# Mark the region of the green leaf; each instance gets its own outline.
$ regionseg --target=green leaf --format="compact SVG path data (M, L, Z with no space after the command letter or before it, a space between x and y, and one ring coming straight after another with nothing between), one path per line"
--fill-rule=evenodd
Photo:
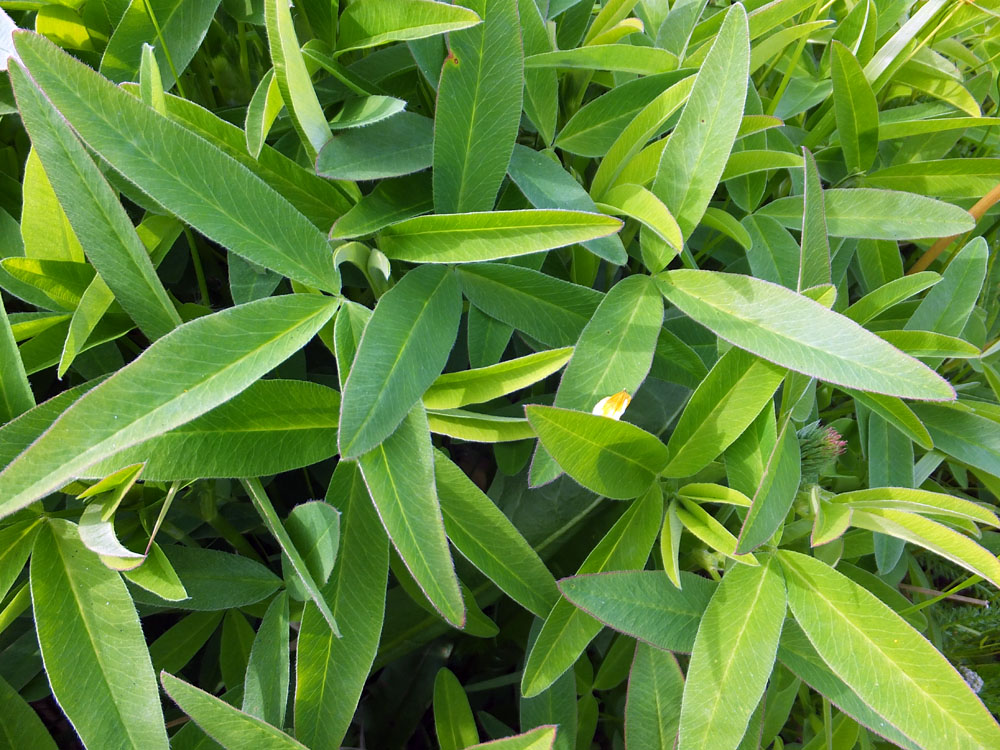
M547 377L562 368L573 354L573 347L542 351L490 366L440 375L423 395L424 407L431 409L449 409L477 403L483 403L524 388Z
M926 271L897 278L880 285L843 311L844 315L859 324L863 325L895 304L939 283L942 277L934 272Z
M243 712L276 727L283 726L288 697L289 679L289 608L287 595L283 593L277 596L268 607L261 622L251 650L244 683Z
M160 677L164 690L178 706L210 736L225 747L247 747L256 746L273 750L305 750L305 746L278 729L258 719L231 706L222 700L189 684L161 670Z
M678 64L677 57L667 50L651 47L636 46L624 44L601 44L543 53L529 56L524 61L525 69L542 68L555 68L593 70L633 73L641 75L653 75L674 70Z
M535 434L530 424L524 419L491 415L458 409L447 410L427 410L427 417L431 431L437 434L445 435L461 440L473 442L496 443L510 442L533 438Z
M553 750L575 750L576 744L577 725L580 720L576 696L576 679L573 671L566 671L552 685L538 695L529 697L521 696L519 702L520 725L522 729L548 725L558 727L552 747ZM528 638L528 648L532 647L535 640L534 636L540 632L540 623L535 622Z
M527 656L521 683L522 696L531 698L545 690L573 665L602 627L601 623L567 601L560 599L549 614ZM577 574L597 573L609 570L629 570L643 567L658 533L663 512L662 492L655 486L627 509L581 564ZM664 576L660 576L665 584L672 588ZM561 587L566 596L566 587Z
M119 574L108 569L80 542L75 526L62 519L50 519L39 531L34 547L31 569L31 588L38 639L52 692L84 743L94 747L120 747L167 748L168 743L152 666L136 611Z
M154 670L169 669L180 671L194 656L216 630L223 617L223 611L215 612L196 612L183 617L155 640L149 648Z
M435 457L435 476L444 525L449 539L458 551L514 600L539 617L545 617L559 598L559 593L552 575L518 530L481 490L451 461L440 452Z
M962 463L1000 477L1000 433L996 422L986 417L978 415L956 406L921 404L914 406L914 412L927 428L937 450L947 454Z
M0 530L0 601L4 600L10 588L22 571L30 553L39 527L38 521L21 521Z
M891 396L844 389L858 403L869 409L894 426L912 440L928 450L933 449L933 443L927 430L909 406L900 399Z
M140 190L209 237L254 262L312 286L331 291L339 290L339 279L331 263L328 243L322 233L285 199L257 177L240 168L236 161L193 133L167 119L38 36L26 33L17 35L16 49L33 80L89 147L119 171L130 176ZM116 112L116 117L108 119L107 112Z
M895 240L945 236L964 233L973 229L975 222L968 212L956 206L912 193L869 188L831 189L823 191L829 236ZM800 226L802 214L802 196L791 196L775 200L759 210L757 214L769 216L779 221L783 226L795 229Z
M50 260L19 257L11 257L0 260L0 267L13 278L38 290L46 301L45 308L59 310L73 310L79 303L81 297L94 278L94 269L88 264L76 261Z
M365 180L405 175L425 169L432 164L432 142L434 127L432 119L414 113L405 112L359 130L348 130L330 138L321 149L316 160L316 173L331 179L350 180ZM333 232L334 237L347 237L355 234L344 229L338 229ZM381 144L378 149L370 148L373 143Z
M559 209L597 213L598 208L583 187L557 162L547 156L522 145L516 145L508 169L511 178L533 206L539 209ZM595 255L617 265L623 265L628 257L618 235L613 234L606 237L582 243Z
M418 39L446 32L460 30L480 23L480 17L468 8L430 0L412 0L403 4L388 0L357 0L344 9L339 20L338 52L367 48L392 41Z
M841 144L849 173L863 173L871 167L876 157L879 138L878 107L875 96L860 64L850 50L838 41L833 41L831 67L835 116Z
M563 281L531 269L504 264L485 263L459 267L458 274L464 293L471 303L491 317L508 324L549 346L556 347L572 346L576 344L581 332L592 317L602 298L600 293L589 288Z
M294 702L296 738L312 747L337 747L348 730L376 652L383 621L389 553L387 538L367 492L361 473L354 462L340 462L335 469L327 494L327 501L341 510L341 544L333 572L322 593L342 628L342 638L335 637L318 609L306 603L297 643L295 701Z
M10 685L7 681L0 677L0 712L5 717L0 727L0 747L10 750L26 745L34 750L57 750L57 746L36 712Z
M454 214L437 214L407 219L384 228L378 236L379 248L391 259L419 263L464 263L493 260L530 254L610 235L618 231L622 225L617 219L599 214L579 211L530 209L526 210Z
M435 730L440 750L462 750L479 742L479 735L468 699L462 686L457 677L448 668L441 668L435 678L433 692L433 706Z
M395 97L380 95L363 96L346 100L339 111L328 123L330 127L335 130L363 127L386 119L403 111L406 106L406 101Z
M178 545L164 545L163 552L189 596L180 603L165 601L154 594L135 588L130 589L136 602L200 611L213 611L247 606L267 598L281 585L281 580L263 565L249 558L216 550Z
M73 404L50 429L0 471L0 515L6 515L59 488L94 462L185 423L236 395L307 343L336 310L337 301L316 295L290 295L261 300L191 321L154 343L143 354ZM201 353L192 359L192 350Z
M190 422L118 453L82 471L82 476L93 477L104 476L125 466L145 462L144 479L160 481L216 477L242 478L271 475L319 462L336 453L337 422L340 405L340 393L319 384L287 380L261 380L253 384L240 394Z
M630 499L646 491L667 463L667 448L653 435L631 424L600 416L559 408L533 405L526 407L526 414L542 445L562 469L582 485L604 496L616 499Z
M720 180L742 120L749 66L749 35L745 10L740 4L731 7L697 77L687 104L663 152L653 190L675 217L685 236L689 236L700 220Z
M992 158L950 158L945 159L896 165L890 166L872 173L864 179L864 184L873 188L904 189L915 194L935 196L954 199L980 197L995 185L1000 174Z
M960 249L952 258L937 284L926 295L905 325L905 329L931 331L952 336L961 335L981 293L986 276L989 252L985 238L977 236Z
M25 371L23 363L18 352L14 337L2 299L0 299L0 424L7 423L33 407L35 402Z
M11 75L18 99L20 113L55 193L67 210L67 216L88 258L116 298L149 338L154 340L181 324L181 319L158 278L152 263L119 201L67 124L20 67L13 66Z
M331 237L340 238L358 237L371 234L389 225L430 211L433 207L430 191L430 179L428 174L416 174L397 179L380 181L376 187L353 207L336 221L330 231ZM390 149L380 149L376 153L381 154ZM370 143L366 137L366 144Z
M851 525L881 533L919 545L990 581L996 587L1000 581L1000 563L995 555L962 534L944 525L927 518L903 511L873 508L865 510L854 509L851 518Z
M815 159L809 151L803 148L805 194L802 226L800 262L796 290L801 292L812 287L831 283L831 265L823 191Z
M800 255L800 247L788 231L775 220L769 217L757 214L746 217L742 223L751 238L751 246L748 250L747 256L752 273L755 277L778 284L794 290L798 290L798 275Z
M277 541L284 555L289 561L302 587L320 610L331 629L336 635L340 635L336 621L311 574L307 565L301 554L296 548L276 512L259 480L255 478L241 481L243 486L268 530Z
M753 497L751 506L741 529L736 550L741 553L746 553L768 541L782 526L798 490L802 478L800 449L794 425L789 412L766 459L760 481Z
M760 564L751 553L737 553L738 539L730 533L726 527L699 505L690 501L680 498L680 502L675 507L675 511L683 526L695 536L711 548L736 561L747 565L756 567Z
M782 551L778 553L786 579L789 605L795 618L825 662L862 700L920 746L930 747L977 748L1000 743L1000 728L953 666L915 630L873 595L821 562L797 553Z
M159 545L154 542L150 545L144 561L140 566L129 571L123 571L124 577L130 582L135 584L167 601L181 601L188 598L188 594L179 577Z
M751 424L771 398L786 374L783 369L738 348L733 348L720 358L692 395L680 417L667 445L671 457L663 471L665 476L682 477L694 475L725 450Z
M255 158L259 156L271 127L284 105L282 95L272 67L262 77L247 107L244 130L246 134L247 151Z
M633 395L637 392L650 369L663 319L663 306L653 283L645 275L635 275L622 280L607 293L581 333L569 364L562 378L553 403L557 408L591 411L601 399L623 391ZM558 468L544 450L536 452L531 471L531 484L537 486L558 477Z
M496 740L471 746L465 750L552 750L557 734L557 726L544 725L536 728L522 734L511 736Z
M315 159L316 155L330 137L330 129L325 115L310 81L310 76L301 53L293 24L290 8L290 0L265 0L265 16L268 41L276 80L288 113L310 160Z
M684 686L684 678L675 657L670 653L641 642L636 644L635 656L630 670L625 715L625 739L628 747L640 747L652 750L673 750L679 724L681 702Z
M340 511L323 501L309 501L295 506L289 514L284 524L292 544L300 552L313 579L321 587L327 583L334 567L339 546L340 526ZM302 601L309 597L307 592L302 591L296 577L286 575L286 584L292 597Z
M374 448L392 433L442 371L456 337L461 313L461 296L455 274L441 266L426 265L412 270L379 300L359 344L352 368L343 386L339 434L340 453L346 458L356 457Z
M683 238L680 228L673 216L663 203L651 192L642 186L627 184L615 186L602 195L602 207L614 214L628 216L637 220L656 234L658 238L669 245L673 251L679 252L683 245ZM661 271L667 262L653 268L647 261L646 266L653 272Z
M433 457L429 430L423 408L419 405L414 407L392 435L371 451L362 455L359 462L368 490L392 541L411 574L429 600L447 621L461 628L465 620L465 612L446 537L434 480Z
M562 580L559 585L565 597L575 605L610 627L663 650L690 652L693 648L698 625L716 587L712 581L685 571L681 573L682 588L675 587L661 571L629 571L578 575Z
M433 168L434 209L440 214L491 210L506 172L517 134L522 106L523 80L523 59L516 0L471 0L470 5L483 20L483 24L449 34L450 52L441 74L435 117Z
M604 156L625 127L654 99L679 80L691 75L691 69L674 72L645 76L617 85L604 94L587 103L570 118L559 132L555 145L564 151L588 157Z
M524 77L524 112L541 136L546 145L551 146L557 122L559 104L557 70L526 70ZM554 50L554 41L550 37L541 8L534 0L518 0L518 12L525 55L537 54Z
M174 85L175 77L183 73L201 45L219 4L216 0L201 3L179 0L134 0L128 3L120 3L118 7L124 11L104 51L99 72L116 82L135 80L140 68L143 42L155 43L154 51L158 66L162 72L164 89L169 89Z
M805 297L779 286L746 276L707 271L681 269L664 272L657 277L664 296L686 314L733 344L790 369L839 385L901 397L931 400L953 399L953 388L926 366L899 351L846 318Z
M951 358L966 359L979 357L981 353L979 348L963 339L956 337L924 330L883 330L877 331L877 335L902 351L914 357L936 358Z
M681 710L678 748L704 748L735 749L742 739L748 721L763 693L774 663L786 607L786 598L781 573L772 558L759 567L736 566L729 571L715 590L698 627L686 680Z

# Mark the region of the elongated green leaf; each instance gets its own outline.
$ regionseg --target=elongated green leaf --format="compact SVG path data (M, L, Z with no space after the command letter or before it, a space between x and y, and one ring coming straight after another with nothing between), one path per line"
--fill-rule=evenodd
M172 545L164 545L163 552L188 595L181 603L165 601L154 594L135 588L131 589L135 601L166 607L177 606L187 609L202 611L222 610L246 606L262 600L271 595L281 584L281 580L267 568L250 558L210 549Z
M15 46L32 79L88 146L119 171L125 173L146 194L214 240L254 262L313 286L332 291L339 290L339 280L331 261L326 237L284 198L209 143L165 118L35 34L19 34Z
M535 433L526 419L499 416L458 409L428 410L427 417L431 431L437 434L445 435L462 440L474 442L499 443L517 441L534 437Z
M571 666L601 629L601 623L569 602L561 599L552 608L529 652L522 677L521 688L524 698L537 695L554 683ZM658 533L663 512L662 492L655 486L630 506L581 564L578 574L598 573L610 570L633 570L644 565ZM661 574L660 579L671 589L671 584Z
M6 750L14 750L19 747L26 746L39 750L57 750L57 746L36 712L10 685L7 681L0 677L0 710L5 718L0 727L0 746Z
M207 734L225 747L247 747L254 746L276 750L304 750L305 746L280 730L251 715L237 709L220 699L193 686L166 672L160 672L160 679L165 691L183 711L195 721Z
M336 433L340 399L338 392L319 384L284 380L263 380L253 384L244 392L188 423L127 449L84 470L82 475L90 477L104 476L125 466L145 462L144 479L162 481L214 477L241 478L272 475L321 461L336 453Z
M467 28L481 22L479 16L468 8L430 0L412 0L406 3L398 3L393 0L358 0L345 8L339 19L338 51L367 48L392 41L418 39L442 33Z
M678 749L703 748L735 749L739 744L751 715L763 693L774 663L786 607L785 591L780 570L772 558L757 568L738 566L730 570L716 589L701 620L694 644L681 707Z
M895 279L879 286L846 309L843 314L852 320L862 325L893 305L919 292L940 282L941 276L935 273L927 271L914 274Z
M261 300L191 321L156 342L135 360L71 406L51 428L0 472L0 515L6 515L55 490L96 461L183 424L233 397L304 345L335 312L337 301L315 295L291 295ZM192 350L201 354L192 359Z
M539 726L552 725L558 727L551 750L573 750L576 746L577 729L581 718L577 703L575 675L568 670L549 687L536 696L526 697L522 696L519 701L520 725L523 730ZM529 636L528 647L533 647L534 637L540 630L540 623L535 623Z
M908 750L918 750L918 746L874 710L836 675L817 653L800 627L792 620L787 620L784 627L777 657L801 680L815 689L843 711L881 736Z
M820 655L836 674L870 706L920 746L930 747L978 748L1000 743L1000 728L963 679L939 652L909 625L873 595L821 562L797 553L781 550L779 557L786 579L789 605L794 616Z
M800 292L808 288L831 283L831 270L830 251L827 233L826 216L823 191L815 159L807 149L803 149L805 190L802 226L800 262L796 289Z
M447 542L434 480L433 457L429 430L423 408L419 405L414 407L392 435L371 451L362 455L359 462L366 484L384 525L402 559L425 595L446 620L460 628L465 622L464 607Z
M684 686L684 678L675 657L669 653L641 642L636 644L635 655L629 675L628 694L625 712L625 732L626 742L629 747L640 747L652 750L673 750L679 724L681 702Z
M773 446L767 454L761 477L753 497L751 506L740 532L737 552L746 553L769 540L781 527L796 496L802 477L800 449L794 426L789 414L777 435Z
M38 530L38 522L22 521L0 530L0 601L6 596L8 591L23 569L31 551L35 536Z
M524 111L539 133L546 145L551 146L557 122L559 104L557 71L541 69L524 71ZM525 55L539 54L553 50L555 45L550 36L541 7L533 0L518 0L517 6Z
M468 699L462 686L457 677L449 669L443 668L437 672L434 684L433 710L438 747L442 750L461 750L478 743L479 735Z
M492 741L471 746L465 750L552 750L557 734L557 726L543 725L524 733Z
M450 460L438 452L435 456L435 477L446 533L456 549L494 582L502 590L527 609L540 617L546 616L560 596L552 575L538 556L508 519L478 487Z
M938 283L926 295L905 325L906 330L918 330L931 331L952 336L960 336L980 295L986 276L989 251L984 237L976 237L955 254Z
M270 604L262 620L251 650L244 684L243 711L273 726L283 727L288 696L289 680L289 616L287 595L279 594Z
M569 283L531 269L509 265L485 263L461 267L457 272L464 292L471 303L491 317L508 324L552 347L573 346L601 301L603 295L589 288Z
M878 106L870 85L860 64L848 48L835 40L832 45L832 67L833 95L836 121L848 171L852 173L866 172L871 166L877 154L879 135Z
M433 121L419 114L404 112L360 130L350 130L334 136L320 149L316 162L316 173L331 179L353 180L374 179L404 175L425 169L432 164ZM332 236L341 237L353 236L345 230L336 230ZM371 143L380 143L380 148L372 150Z
M330 137L330 129L325 115L311 84L310 76L299 48L290 10L290 0L265 0L265 13L268 41L274 68L274 75L287 110L310 159L314 158Z
M974 220L966 211L953 205L912 193L869 188L833 189L823 191L829 236L895 240L943 236L965 233L973 228ZM770 216L789 228L799 228L802 215L802 196L794 196L776 199L758 211L758 215Z
M692 318L732 343L780 365L835 384L901 397L931 400L948 400L954 397L951 386L926 366L902 353L846 318L805 297L779 286L745 276L687 269L659 274L660 287L667 299Z
M438 377L423 396L423 404L430 409L444 409L457 408L469 404L486 402L526 387L561 369L573 354L573 348L566 347L559 349L547 350L482 368L445 374Z
M46 299L45 309L72 310L78 305L82 295L94 278L94 270L90 265L83 262L27 258L23 257L12 257L1 260L0 265L5 272L18 281L34 287Z
M511 178L533 206L540 209L563 209L597 213L597 206L580 184L554 160L527 147L516 144L508 169ZM623 265L628 257L617 234L582 243L596 255L617 265Z
M21 68L14 66L10 72L18 98L20 112L55 192L67 211L67 216L87 256L117 299L149 338L156 339L181 324L181 319L156 275L154 268L125 211L80 142L74 136L66 123Z
M247 108L245 127L247 150L255 158L259 156L271 127L284 105L280 89L272 67L262 77Z
M300 551L305 563L315 582L321 586L326 584L332 572L336 559L339 546L340 526L340 513L337 509L325 502L316 500L300 504L294 507L283 524L295 548ZM291 596L296 599L303 600L309 598L308 593L303 591L299 582L295 576L289 576L286 569L285 579Z
M864 510L854 509L851 521L852 525L895 537L921 546L981 576L995 585L1000 581L1000 564L996 556L962 534L942 524L905 511L871 508Z
M370 450L391 434L443 369L457 333L461 309L461 296L455 275L448 269L438 266L426 265L407 273L397 285L380 299L360 341L350 374L344 383L340 419L339 441L340 453L345 457L356 457Z
M783 369L740 349L733 348L719 360L698 387L685 408L668 442L670 460L663 471L666 476L684 477L694 475L720 454L751 424L770 399L786 374Z
M749 65L749 35L745 10L741 4L731 7L711 49L700 69L687 104L661 158L653 190L675 217L685 236L689 236L700 220L721 177L742 119Z
M373 233L389 225L430 211L433 207L430 191L430 177L426 174L416 174L394 180L382 180L371 193L365 196L351 209L336 221L330 232L331 237L358 237ZM429 155L427 161L429 166Z
M52 519L39 530L34 547L31 569L31 591L39 644L53 694L85 744L96 747L120 747L167 748L168 744L155 679L136 611L119 574L106 568L80 541L75 526L64 520Z
M433 188L435 209L439 214L491 210L507 169L517 134L522 106L523 80L523 59L516 0L471 0L469 5L483 20L483 24L449 34L450 53L442 71L435 114Z
M964 464L1000 477L1000 432L996 421L959 408L943 405L915 404L914 412L926 427L937 450L945 453Z
M737 553L738 542L737 538L731 534L727 528L701 506L681 497L674 509L680 521L686 529L712 549L738 562L755 567L760 565L752 553Z
M979 348L960 338L930 331L922 330L884 330L876 332L879 336L897 348L914 357L940 358L940 357L964 359L980 357L981 352Z
M345 101L339 111L328 123L331 129L338 130L367 126L385 119L402 112L406 106L406 101L394 97L381 95L355 97Z
M690 652L693 648L699 622L717 586L709 580L685 571L681 573L682 588L675 587L661 571L629 571L578 575L560 581L560 588L567 599L608 626L663 650Z
M679 251L683 244L683 238L680 228L673 216L663 203L651 192L642 186L627 184L614 186L602 196L602 206L607 207L610 213L626 215L637 220L656 234L659 239L668 244L674 251ZM667 263L649 269L654 272L660 271Z
M585 487L605 496L618 499L630 499L644 492L667 463L667 448L653 435L627 422L620 422L610 418L559 408L533 405L526 407L526 414L545 449L564 471Z
M460 214L437 214L412 218L387 226L379 235L379 248L391 259L425 263L462 263L493 260L530 254L613 234L621 228L621 221L599 214L576 211L531 209L527 210Z
M14 337L2 299L0 299L0 424L7 423L32 408L35 403L22 361L18 352Z
M856 401L877 414L924 448L929 450L934 447L929 433L920 420L906 403L895 397L846 389L845 392L849 393Z
M608 292L581 333L569 364L563 376L553 402L556 407L590 412L602 398L624 391L630 394L636 393L650 369L663 319L662 299L657 299L655 287L645 275L635 275L622 280ZM544 450L538 450L533 461L531 473L531 485L543 484L558 477L558 467Z
M651 75L673 71L677 66L677 57L664 49L635 46L624 44L600 44L533 55L525 59L525 69L540 68L557 68L612 71Z
M119 4L120 20L112 19L117 24L101 59L100 72L115 82L135 80L140 68L143 43L153 44L155 57L163 79L164 88L169 89L174 85L175 77L183 73L200 46L219 4L216 0L205 2L193 2L189 0L133 0L132 2ZM88 29L88 36L94 33Z
M157 543L153 542L150 546L144 562L139 567L129 571L123 571L124 577L130 582L135 584L167 601L181 601L188 598L188 594L183 584L162 549Z
M311 747L338 747L348 729L375 655L382 627L388 566L388 541L368 494L360 471L354 462L339 462L327 491L327 500L342 511L340 548L332 575L323 589L323 595L342 628L342 638L335 636L318 610L310 604L306 604L297 644L295 701L294 705L296 737Z

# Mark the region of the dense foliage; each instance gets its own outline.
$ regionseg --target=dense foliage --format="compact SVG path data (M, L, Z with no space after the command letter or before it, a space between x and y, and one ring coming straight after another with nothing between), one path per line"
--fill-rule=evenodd
M1000 0L457 0L59 0L0 0L4 74L0 85L0 747L187 748L479 747L515 750L611 748L705 750L1000 747L1000 595L1000 267L998 263Z

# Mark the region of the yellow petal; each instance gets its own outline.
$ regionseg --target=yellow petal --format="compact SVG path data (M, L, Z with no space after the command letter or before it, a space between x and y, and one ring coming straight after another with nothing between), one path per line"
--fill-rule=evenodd
M617 420L623 415L631 400L630 394L627 391L623 390L613 395L601 399L591 412L595 415L608 417Z

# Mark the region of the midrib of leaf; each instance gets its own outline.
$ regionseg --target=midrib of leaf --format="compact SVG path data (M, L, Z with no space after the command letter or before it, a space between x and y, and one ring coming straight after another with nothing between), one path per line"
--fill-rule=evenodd
M138 153L154 164L188 191L194 194L204 202L211 205L231 223L238 226L266 246L275 250L290 263L305 271L307 276L311 278L317 275L311 270L298 263L296 255L285 253L281 248L260 236L256 231L231 214L219 203L213 200L213 196L199 191L184 181L178 173L170 169L169 162L163 162L154 158L152 153L144 150L130 134L116 127L115 123L100 110L91 106L89 101L78 96L78 94L67 86L65 90L80 104L107 126L110 131L118 134ZM299 214L297 209L278 193L243 165L199 135L179 125L169 118L163 117L163 124L167 130L173 129L198 138L217 151L222 158L230 160L235 169L242 172L242 177L257 181L272 194L271 198L287 203L289 208ZM119 173L142 192L142 187L137 185L125 171ZM36 86L60 113L43 88L31 77ZM316 228L303 216L304 224L314 229ZM56 68L48 67L50 73L57 73Z
M354 439L346 446L347 450L357 441L358 437L369 422L372 414L378 405L388 386L390 380L395 372L404 353L408 351L413 340L412 331L417 328L425 314L431 300L441 287L448 279L448 275L444 274L434 289L425 298L418 313L402 347L397 350L394 360L388 369L376 396L369 401L368 407L355 432ZM367 324L357 345L357 352L360 352L371 327ZM352 367L345 386L357 369Z
M816 600L824 602L835 617L858 635L883 657L884 663L897 664L876 642L868 638L867 634L840 611L831 600L826 597L821 589L813 586L810 581L797 570L794 563L790 564L782 567L786 573L790 571L807 587L814 592ZM927 691L906 671L899 668L895 674L904 676L908 683L929 699L931 703L937 707L944 716L950 715L950 710L940 704L934 694ZM951 725L960 728L974 743L978 743L975 736L961 722L955 721ZM827 663L827 667L843 681L845 677L831 665ZM877 711L869 703L869 708L880 715L889 723L896 726L889 718ZM815 645L807 632L810 642Z
M302 327L309 321L321 315L324 311L315 313L308 318L299 320L296 324L284 330L255 348L248 351L244 355L186 389L183 393L127 422L122 422L117 431L98 443L92 445L79 455L83 456L97 452L100 456L100 450L124 431L137 423L149 418L168 408L180 398L189 397L194 389L200 391L209 386L217 378L222 376L245 361L254 357L276 340L282 338L290 332ZM134 441L119 448L115 453L169 432L167 430L156 435ZM55 428L62 420L66 412L52 423L43 435ZM32 491L40 484L44 484L48 477L36 481L27 491ZM100 459L98 458L77 468L77 471L85 469ZM14 463L14 461L0 472L0 477ZM120 375L123 370L119 370L108 382ZM19 496L23 496L25 492L23 489Z
M544 417L550 424L564 433L578 438L582 441L599 449L605 451L623 459L630 464L652 474L656 475L656 472L644 466L627 455L619 452L607 446L595 442L591 440L586 436L573 432L547 417Z
M748 624L752 616L753 609L759 601L764 587L764 583L767 578L767 565L758 581L758 585L752 595L752 600L749 605L748 610L751 614L743 620L736 635L733 639L732 652L737 652L748 632ZM705 736L713 725L719 706L722 694L720 690L715 690L711 702L708 721L702 724L702 730L698 733L703 742ZM724 683L736 660L728 658L723 667L718 684ZM740 660L741 668L746 657Z
M73 569L70 561L64 556L62 547L54 530L50 530L62 565L63 571L70 586L65 592L65 597L70 598L79 614L96 660L101 665L101 684L107 688L107 692L114 706L114 711L120 726L126 729L131 739L132 733L130 723L126 720L119 700L120 696L116 694L107 680L108 666L102 658L100 646L102 639L95 634L93 626L90 620L87 616L88 612L82 607L79 599L74 593L80 589L78 580L74 586L74 576L70 573Z
M431 235L435 236L451 234L465 234L480 235L486 231L501 232L516 232L524 230L540 229L545 230L584 229L600 226L596 223L592 224L567 222L559 224L539 224L535 223L515 224L502 224L495 226L443 228L439 229L433 228L411 231L401 230L388 232L391 237L416 237L424 235ZM566 209L556 209L523 209L506 212L469 212L454 214L439 214L433 215L439 217L503 215L509 213L520 213L528 211L535 213L560 213L572 215L587 215L604 220L609 223L614 222L612 218L597 213ZM431 217L418 217L415 221Z

